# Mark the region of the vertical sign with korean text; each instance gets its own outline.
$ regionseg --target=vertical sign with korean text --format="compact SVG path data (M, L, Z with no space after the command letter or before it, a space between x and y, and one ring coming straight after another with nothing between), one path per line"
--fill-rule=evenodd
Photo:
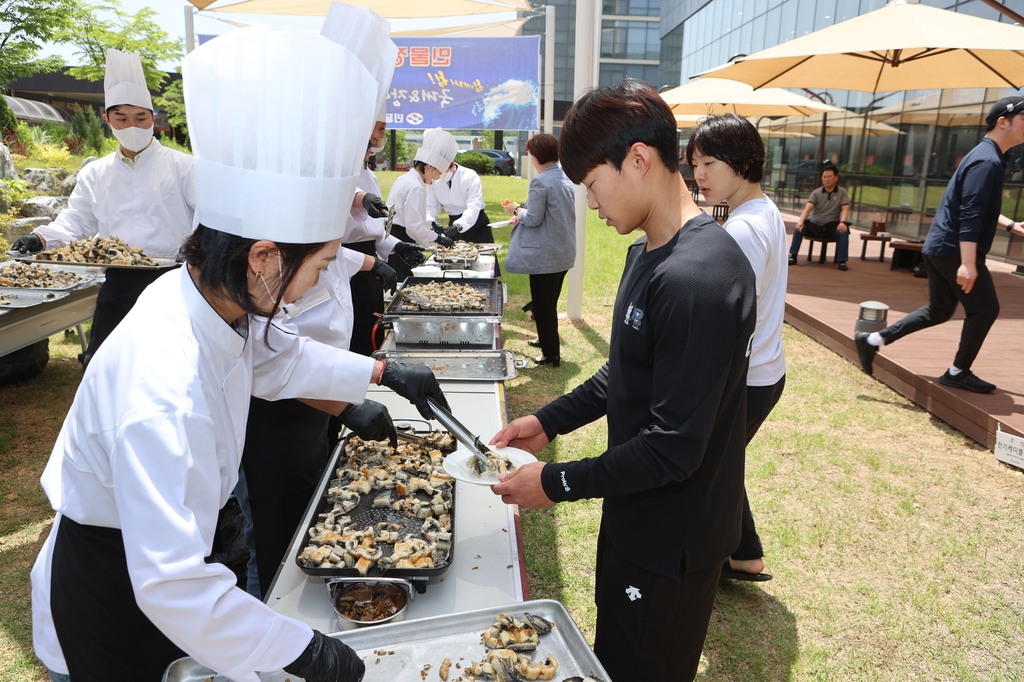
M539 36L506 38L459 38L455 37L393 38L399 49L392 85L386 100L388 127L399 129L421 129L439 127L447 129L533 130L538 127L539 96Z
M994 447L994 454L997 459L1005 463L1019 468L1024 469L1024 440L1019 436L1012 435L1000 429L997 433L996 443Z

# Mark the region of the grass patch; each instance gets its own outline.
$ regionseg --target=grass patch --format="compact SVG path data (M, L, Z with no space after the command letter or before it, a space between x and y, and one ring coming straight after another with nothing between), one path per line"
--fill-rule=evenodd
M724 583L719 590L698 681L704 682L933 680L944 681L1021 681L1024 677L1024 569L1018 559L1024 552L1024 473L997 463L992 454L788 325L783 332L788 368L786 393L748 449L746 485L774 580L760 585ZM53 516L37 482L81 376L76 334L51 338L51 362L42 375L22 385L0 388L0 664L0 680L45 682L45 673L31 652L28 574ZM527 414L586 380L607 358L611 309L629 237L621 237L590 213L587 229L584 322L559 321L563 348L560 368L525 369L506 387L511 418ZM589 500L521 514L531 597L562 600L591 642L594 634L593 569L601 501ZM526 356L536 328L520 308L529 298L528 277L504 274L510 297L502 332L506 347ZM603 419L554 442L539 455L546 461L568 461L601 454L608 434ZM525 200L527 183L519 178L484 177L488 215L500 221L502 199ZM398 173L379 173L385 196ZM507 242L509 230L495 230L497 240Z

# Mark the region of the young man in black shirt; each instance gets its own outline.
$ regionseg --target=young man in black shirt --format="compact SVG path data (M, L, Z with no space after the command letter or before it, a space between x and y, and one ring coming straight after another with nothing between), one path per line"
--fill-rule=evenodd
M1024 142L1024 97L1012 96L1002 99L993 106L987 116L987 131L983 140L964 157L946 188L922 249L929 285L929 303L879 332L854 334L862 370L872 375L874 357L880 347L919 330L945 322L951 318L959 301L966 313L959 347L953 363L939 379L940 384L979 393L990 393L997 387L971 373L971 366L999 312L999 304L992 278L985 264L985 257L991 247L997 226L1017 235L1024 235L1024 227L1002 215L1002 189L1005 172L1005 153L1011 148Z
M631 79L584 95L567 113L560 140L561 165L570 180L586 185L590 208L622 235L640 229L644 234L629 250L614 309L608 362L585 383L531 415L515 420L493 438L492 444L538 452L556 437L606 415L609 447L602 455L574 462L527 464L492 488L507 503L535 509L585 498L604 497L598 548L595 598L598 609L595 651L613 680L692 680L696 673L723 562L739 545L743 491L747 365L756 314L754 273L736 241L693 202L678 169L676 121L665 103L647 83Z

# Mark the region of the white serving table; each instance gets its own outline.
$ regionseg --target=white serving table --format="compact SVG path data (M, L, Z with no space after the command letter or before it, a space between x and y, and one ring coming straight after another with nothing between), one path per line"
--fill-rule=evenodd
M446 572L429 580L424 594L417 594L405 613L408 620L520 602L527 598L525 568L522 559L517 507L507 506L485 486L477 486L456 482L456 501L454 561ZM308 509L265 600L277 612L300 620L323 632L334 632L341 629L333 609L324 578L303 574L293 558L306 542L305 526L312 509ZM504 388L501 382L446 381L441 384L454 415L485 442L505 424ZM414 406L388 389L373 386L366 397L385 404L397 424L407 419L415 426L420 417ZM324 474L333 478L333 470ZM432 428L442 428L435 421Z

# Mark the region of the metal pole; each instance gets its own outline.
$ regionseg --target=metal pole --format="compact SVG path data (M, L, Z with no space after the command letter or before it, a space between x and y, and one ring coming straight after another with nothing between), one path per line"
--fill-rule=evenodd
M397 149L396 151L397 137L396 130L392 128L390 131L390 146L389 144L390 165L389 170L393 171L397 170Z
M194 25L194 8L190 5L184 6L185 22L185 31L186 49L187 53L191 53L195 48Z
M555 43L555 13L556 9L554 5L546 5L545 10L545 48L544 71L544 111L543 132L553 134L554 83Z
M575 22L574 94L574 101L594 85L594 43L595 25L599 18L596 8L596 0L577 0ZM583 287L585 244L587 209L587 192L584 186L578 184L575 188L576 230L576 257L574 265L568 274L568 316L570 320L579 321L583 320Z

